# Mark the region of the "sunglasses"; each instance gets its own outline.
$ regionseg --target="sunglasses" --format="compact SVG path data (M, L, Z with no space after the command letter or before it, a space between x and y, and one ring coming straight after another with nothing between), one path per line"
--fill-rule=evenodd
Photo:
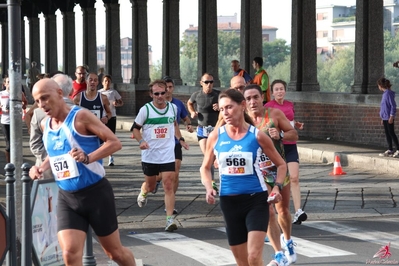
M166 92L164 91L162 92L154 92L153 95L157 96L161 95L165 95Z
M208 84L213 84L214 81L213 80L209 80L209 82L207 79L206 81L202 81L203 83Z

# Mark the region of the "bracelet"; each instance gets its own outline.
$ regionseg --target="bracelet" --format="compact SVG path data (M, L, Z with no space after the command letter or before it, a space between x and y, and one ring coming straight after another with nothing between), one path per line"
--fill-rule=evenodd
M84 156L85 154L85 159L81 162L84 164L88 165L89 163L89 154L88 156L85 152Z
M139 145L140 145L146 140L142 139L138 141Z

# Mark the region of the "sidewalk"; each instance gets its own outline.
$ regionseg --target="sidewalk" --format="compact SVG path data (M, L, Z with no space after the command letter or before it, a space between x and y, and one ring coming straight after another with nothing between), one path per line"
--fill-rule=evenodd
M381 157L378 155L386 150L382 148L370 146L335 142L331 140L318 140L300 139L298 142L298 150L300 159L302 162L323 163L334 163L335 157L336 155L340 156L341 164L342 166L362 169L379 173L385 173L399 176L399 158ZM118 116L117 121L117 129L130 130L134 120L134 117ZM186 140L195 141L197 140L196 133L190 133L183 129L181 133Z

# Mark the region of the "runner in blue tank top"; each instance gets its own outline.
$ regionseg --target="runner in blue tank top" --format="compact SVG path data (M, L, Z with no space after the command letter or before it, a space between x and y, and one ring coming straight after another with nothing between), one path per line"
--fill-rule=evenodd
M269 214L268 194L265 182L259 168L259 157L262 152L267 153L277 168L277 181L283 182L287 172L286 164L274 147L272 141L265 133L258 130L252 125L252 121L246 113L246 103L242 94L235 90L226 90L219 95L219 107L226 125L210 133L207 144L204 160L200 169L202 182L206 189L206 200L210 205L215 203L216 192L212 186L211 168L213 164L215 156L218 162L220 179L220 205L226 225L226 231L229 244L238 265L263 265L262 252L267 229L267 222ZM269 201L273 203L281 201L281 196L277 187L270 191L275 197Z
M113 132L89 111L75 106L71 108L64 102L62 90L54 80L48 79L42 79L35 84L32 91L32 95L38 105L46 114L49 118L43 119L41 124L44 134L44 143L48 156L39 167L33 165L29 174L32 179L41 179L45 170L51 169L54 177L59 187L57 206L57 223L58 237L63 253L63 257L65 265L81 265L82 257L87 231L90 225L96 234L106 254L119 265L136 265L132 251L122 246L120 239L113 192L110 184L105 177L105 172L101 162L103 158L121 149L122 145ZM103 145L99 144L101 138Z

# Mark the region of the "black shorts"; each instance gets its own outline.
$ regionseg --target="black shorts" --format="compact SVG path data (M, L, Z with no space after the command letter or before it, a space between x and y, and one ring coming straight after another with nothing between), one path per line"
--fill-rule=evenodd
M69 192L60 189L57 204L57 230L74 229L86 232L90 224L96 235L101 237L109 235L118 229L118 224L113 191L110 182L105 178L103 178L95 184L75 192Z
M232 196L220 196L220 206L225 220L227 237L230 246L238 245L247 242L248 232L253 231L262 231L267 232L269 217L269 205L267 201L268 195L268 191L258 193Z
M176 159L182 161L183 156L182 155L182 145L180 143L176 143L178 144L175 144L175 150L174 148L175 157L175 161Z
M287 163L291 162L295 162L299 163L299 156L296 144L284 144L284 148L286 160Z
M10 152L10 124L1 124L2 130L4 137L6 146L5 144L5 150L8 152Z
M106 125L115 135L116 129L116 117L111 117L108 121Z
M142 168L144 175L148 176L152 176L159 175L159 173L166 172L174 172L175 170L175 162L161 164L157 164L142 162Z

